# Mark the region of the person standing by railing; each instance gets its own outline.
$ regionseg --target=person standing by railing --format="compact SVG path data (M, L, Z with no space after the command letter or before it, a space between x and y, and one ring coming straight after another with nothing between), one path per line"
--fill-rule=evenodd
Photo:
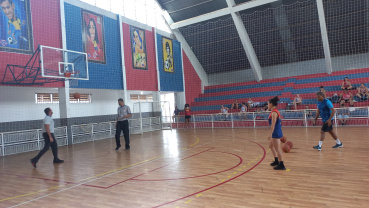
M175 108L174 113L172 117L173 121L173 123L175 123L175 119L178 119L180 112L180 111L177 107L176 105Z
M58 156L58 151L57 153L58 148L56 139L54 135L54 122L52 118L53 111L49 108L46 108L44 111L46 115L43 121L42 130L43 134L42 134L45 141L44 147L35 158L30 159L31 163L34 168L36 168L36 164L39 160L49 149L51 147L54 158L53 163L63 163L64 161L59 159Z
M125 105L123 100L121 97L118 101L119 106L117 110L117 114L118 114L117 118L116 127L116 136L115 134L116 144L117 146L115 150L119 150L119 149L121 146L120 141L120 137L121 131L123 131L125 142L125 150L129 150L130 148L129 129L129 125L128 118L131 117L131 111L129 106Z
M191 115L191 109L189 104L185 104L184 108L185 114L185 130L188 129L190 129Z

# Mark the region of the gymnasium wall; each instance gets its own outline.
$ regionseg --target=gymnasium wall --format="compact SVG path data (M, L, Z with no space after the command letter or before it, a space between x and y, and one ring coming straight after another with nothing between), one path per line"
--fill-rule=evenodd
M112 13L92 6L84 3L77 2L77 6L67 3L64 4L65 14L65 21L67 49L75 51L83 52L81 7L77 7L83 5L82 9L84 9L104 16L104 40L99 36L100 42L105 41L105 48L106 64L89 62L88 66L89 72L89 81L79 81L78 88L109 89L123 89L121 61L120 32L119 34L119 22L117 16Z
M327 72L326 71L325 59L318 59L316 60L312 60L272 66L262 68L262 73L263 79L271 79L284 77L305 75L321 73ZM249 70L245 70L223 73L208 74L209 86L222 84L235 83L250 81L254 81L255 79L252 70L248 69ZM369 54L355 54L355 55L335 57L331 57L332 67L333 71L340 71L352 69L365 68L369 67L367 61Z
M160 85L160 89L161 91L165 91L182 92L183 90L183 74L181 52L181 48L180 43L176 40L172 40L173 46L174 71L173 73L164 71L163 54L162 36L161 34L157 34L157 50L159 63Z
M10 87L4 86L0 88L0 98L9 98L7 99L0 99L0 132L6 132L41 128L43 118L45 117L44 110L45 108L50 107L54 112L53 116L56 126L65 126L67 123L59 123L63 121L60 117L60 113L59 104L36 104L35 99L35 93L58 93L58 88L47 88L29 87L25 88L17 87ZM116 120L116 113L118 105L117 99L123 96L121 90L88 89L71 89L70 92L72 94L76 92L83 94L92 94L91 103L71 103L68 107L68 122L72 125L76 124L105 122Z
M39 0L35 1L30 1L31 14L32 18L32 22L33 40L34 50L37 49L38 45L42 45L60 48L62 47L61 36L60 11L60 5L59 0ZM7 64L26 65L32 55L28 54L23 54L16 52L8 52L0 51L0 80L4 79L3 78L4 74ZM57 82L55 83L47 84L38 87L61 87L65 84L62 82Z
M123 34L124 48L124 53L126 76L127 90L158 91L157 76L156 65L155 42L155 38L153 28L140 24L134 24L134 21L130 21L130 24L138 28L146 30L145 31L147 59L147 70L139 69L133 69L131 46L132 48L130 33L130 25L126 23L122 23Z
M183 63L184 69L185 83L185 87L186 103L190 104L195 101L193 100L196 98L200 95L202 91L201 80L197 74L197 73L192 65L185 52L183 50ZM182 110L182 106L180 106L181 108Z

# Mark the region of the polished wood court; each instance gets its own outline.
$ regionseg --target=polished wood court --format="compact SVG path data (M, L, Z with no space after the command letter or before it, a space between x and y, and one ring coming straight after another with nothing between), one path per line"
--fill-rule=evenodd
M72 207L163 207L167 208L206 207L369 207L369 127L343 127L337 129L338 136L344 147L339 149L331 149L335 144L334 140L327 134L320 153L311 147L318 144L320 128L283 128L284 134L294 145L290 153L284 154L287 171L275 171L269 164L273 159L272 153L268 151L267 128L251 129L222 129L168 130L145 133L141 135L131 135L131 151L114 151L115 139L109 139L67 146L59 148L59 157L65 160L64 164L53 165L51 150L45 154L34 169L28 160L38 152L24 153L0 158L0 207Z

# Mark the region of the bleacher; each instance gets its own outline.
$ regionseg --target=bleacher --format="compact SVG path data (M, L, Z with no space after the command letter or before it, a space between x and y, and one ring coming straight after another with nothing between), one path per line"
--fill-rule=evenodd
M259 102L261 106L274 96L278 96L280 99L279 109L285 109L289 102L291 104L298 93L302 98L302 105L298 106L298 109L304 109L306 104L311 109L316 109L316 94L320 89L319 87L323 85L325 90L327 91L327 97L332 97L335 93L339 96L342 92L341 87L343 81L346 76L354 87L359 87L361 83L365 83L366 86L369 87L369 68L357 69L334 72L331 74L323 73L281 78L263 80L259 82L254 81L210 86L205 87L204 93L195 98L195 102L191 103L191 108L194 114L211 114L220 112L220 105L224 105L229 108L236 98L240 104L242 102L247 102L250 96L254 102ZM361 100L356 95L358 90L350 90L356 102L354 102L354 107L358 107L369 106L369 100ZM339 103L334 103L335 108L339 108ZM230 110L229 113L235 112L239 112L239 110ZM248 111L255 111L256 107L252 109ZM349 108L349 103L345 105Z

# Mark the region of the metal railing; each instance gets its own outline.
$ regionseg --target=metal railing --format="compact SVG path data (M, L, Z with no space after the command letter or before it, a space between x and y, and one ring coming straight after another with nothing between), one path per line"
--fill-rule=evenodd
M191 128L246 128L269 127L268 118L271 112L267 112L251 112L235 113L203 114L196 114L191 116ZM343 119L347 120L345 123L350 126L369 126L369 107L353 107L351 108L337 108L334 118L334 124L337 128L342 123ZM313 126L313 121L316 115L316 109L305 109L301 110L279 110L283 126L300 127L302 126L307 127ZM163 118L163 125L171 123L172 128L184 128L185 123L184 122L185 119L183 115L178 115L180 116ZM347 118L340 118L339 116L343 110L343 114L349 114ZM318 119L317 125L321 125L321 119Z
M243 113L215 114L196 114L191 116L191 128L246 128L269 127L268 118L270 112L247 112ZM0 133L1 138L0 143L0 156L22 153L41 149L44 145L42 138L42 129L29 130ZM94 123L71 126L72 144L100 140L115 137L115 121L109 121L111 122ZM184 128L184 116L178 116L173 118L172 116L166 116L162 117L154 117L131 119L129 121L130 134L140 134L146 132L164 129L180 128ZM346 125L353 126L369 126L369 107L359 107L355 108L350 108L336 109L337 113L334 117L334 124L337 128L341 123L341 119L346 119ZM305 110L280 110L281 118L283 126L300 126L308 127L313 126L312 120L316 117L316 109L307 111L311 112L310 118ZM55 128L55 136L57 140L58 146L68 145L68 136L67 127L63 127ZM349 114L347 118L339 118L340 113ZM317 125L322 125L321 120L318 120Z
M74 144L92 141L110 138L115 137L116 131L115 125L117 121L111 121L109 122L95 123L76 125L71 125L72 131L72 144ZM153 131L162 129L161 117L146 117L148 118L129 119L129 126L130 134L141 134L145 132ZM123 134L121 131L121 137Z
M0 133L1 137L0 146L1 144L0 152L0 156L4 156L37 150L39 150L44 147L44 142L42 139L42 133L43 133L41 129L36 129L32 130L29 130L9 132ZM67 132L67 127L60 127L55 129L54 134L56 138L58 146L63 146L68 145Z

